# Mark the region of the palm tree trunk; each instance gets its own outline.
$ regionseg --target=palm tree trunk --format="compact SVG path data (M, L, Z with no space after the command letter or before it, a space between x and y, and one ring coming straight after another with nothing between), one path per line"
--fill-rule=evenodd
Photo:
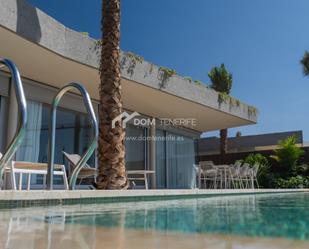
M225 156L227 152L227 129L224 129L220 130L220 151L221 159L221 163L224 163L225 159Z
M100 189L124 189L128 187L128 183L125 170L125 151L124 142L125 132L120 123L117 123L115 128L112 128L112 120L122 113L122 102L120 66L120 7L120 0L102 0L102 45L100 69L100 77L101 81L100 88L99 125L98 157L99 169L97 180L97 187Z

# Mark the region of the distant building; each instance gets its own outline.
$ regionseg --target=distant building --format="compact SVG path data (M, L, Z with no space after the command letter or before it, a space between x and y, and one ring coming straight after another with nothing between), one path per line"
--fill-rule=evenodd
M295 136L297 144L302 147L306 150L308 148L309 153L309 147L304 144L302 131L291 131L287 132L282 132L265 134L257 135L241 136L233 137L228 138L227 147L228 147L227 154L224 158L221 157L220 152L220 137L214 137L202 138L198 140L198 160L203 161L210 160L216 163L232 163L236 160L245 158L248 154L253 153L259 153L263 154L267 156L271 154L274 149L278 148L278 142L287 138L291 136Z

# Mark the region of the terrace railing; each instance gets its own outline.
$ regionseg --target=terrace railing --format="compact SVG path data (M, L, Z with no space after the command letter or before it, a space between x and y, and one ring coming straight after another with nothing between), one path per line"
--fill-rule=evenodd
M25 96L23 87L19 71L17 67L11 60L0 58L0 67L7 67L11 75L12 80L12 84L14 84L16 98L18 106L19 116L19 120L18 125L15 136L13 138L10 144L7 148L0 160L0 189L2 188L3 182L3 175L7 164L12 158L19 147L23 141L26 132L27 116L27 108Z
M98 125L89 94L88 93L84 86L78 83L69 83L69 84L60 89L54 98L52 103L52 107L50 117L49 137L48 146L48 162L47 183L47 187L48 191L53 189L53 183L54 161L55 148L56 126L56 114L57 108L62 97L65 93L71 90L76 89L80 92L83 98L84 103L93 127L94 132L94 136L92 141L89 147L81 157L74 170L69 180L69 185L71 190L75 189L77 177L80 171L84 166L95 150L97 146L98 132Z

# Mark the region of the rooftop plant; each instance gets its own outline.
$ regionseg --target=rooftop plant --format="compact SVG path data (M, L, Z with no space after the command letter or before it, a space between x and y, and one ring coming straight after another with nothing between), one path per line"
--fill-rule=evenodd
M144 58L140 56L135 54L132 52L126 52L125 55L129 57L131 59L140 63L143 63L144 59Z
M224 64L220 64L222 65L219 67L213 67L209 73L208 74L212 84L211 83L211 88L212 88L218 92L224 93L229 95L232 87L232 83L233 79L232 78L232 74L227 71Z
M198 80L194 80L194 83L201 86L202 85L204 84L202 82Z
M305 51L305 53L303 57L300 62L301 62L301 63L303 66L303 72L305 76L309 76L309 52L307 51Z
M192 82L193 81L191 77L187 76L185 76L184 79L189 81L191 84Z
M257 110L256 108L252 106L248 106L248 114L249 118L251 116L256 116L258 111Z
M164 88L166 83L169 79L171 77L175 75L176 75L176 71L173 69L168 68L164 67L160 67L158 71L159 72L158 77L159 80L161 80L160 87L160 88Z

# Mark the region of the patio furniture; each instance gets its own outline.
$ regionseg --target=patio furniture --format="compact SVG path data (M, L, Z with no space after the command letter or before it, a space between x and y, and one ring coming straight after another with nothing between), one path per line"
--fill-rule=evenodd
M215 190L217 187L217 183L218 177L222 176L220 174L220 173L212 161L200 161L198 165L198 187L201 188L202 186L202 180L204 183L204 188L208 187L207 186L207 181L211 182L209 184L210 188L212 186Z
M260 165L257 163L255 163L252 168L251 168L249 172L251 180L251 186L254 190L254 186L256 182L257 188L259 188L258 180L257 179L257 175Z
M132 180L144 181L146 191L147 189L148 191L148 175L155 174L155 171L149 170L127 170L126 172L129 180L134 181ZM132 177L129 177L129 175L132 175Z
M85 165L80 171L77 177L80 181L79 184L85 179L87 178L94 177L95 180L97 175L98 170L97 169L92 167L87 164L85 164ZM71 177L74 170L81 157L80 155L76 154L70 154L63 151L62 152L63 154L68 161L69 163L68 171L68 175L69 179Z
M18 190L22 190L22 185L23 175L27 175L27 190L30 190L31 182L31 176L34 175L44 175L43 186L45 186L47 171L48 166L47 163L38 163L19 161L12 161L12 162L11 166L6 166L5 171L11 173L12 188L13 190L17 190L17 186L15 177L18 173L19 175L18 186ZM66 190L69 189L68 184L67 177L64 165L55 164L54 171L54 175L62 176L64 184L64 187Z
M239 188L237 187L243 188L242 183L240 177L240 168L242 164L240 161L236 161L233 165L230 165L228 179L228 186L230 186L231 181L232 183L234 188Z
M229 188L228 180L231 179L231 169L230 165L215 165L215 167L220 173L220 188L223 189L223 188L225 189ZM234 179L233 182L234 184ZM224 183L224 187L223 185Z
M250 170L250 165L248 163L244 163L241 167L240 170L239 175L241 182L243 186L243 188L249 188L251 175L250 172L251 168Z

